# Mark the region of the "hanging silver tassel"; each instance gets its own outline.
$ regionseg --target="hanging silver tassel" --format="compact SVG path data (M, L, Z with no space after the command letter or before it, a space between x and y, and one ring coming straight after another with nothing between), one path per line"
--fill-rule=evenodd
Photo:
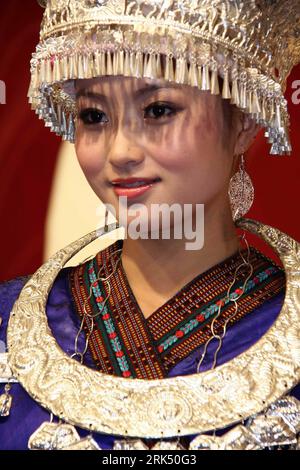
M165 80L171 81L175 81L175 77L173 64L173 60L172 56L168 56L166 59L165 76Z
M71 78L71 79L76 77L76 61L75 54L71 54L69 58L69 78Z
M253 114L258 116L261 112L261 107L259 101L258 95L256 89L254 89L252 99L252 112Z
M121 71L122 64L120 64L120 59L121 57L118 50L117 50L113 52L113 57L112 61L113 65L113 75L119 75L121 74L120 69Z
M281 114L280 105L278 104L276 104L275 121L275 125L277 129L282 129L282 125Z
M119 50L117 54L118 56L118 64L117 71L118 75L123 75L124 73L124 52L123 50Z
M261 113L261 123L262 125L266 125L267 114L266 105L266 99L267 98L263 97Z
M124 61L124 74L125 76L129 76L131 75L130 68L130 55L129 51L126 50L125 52Z
M107 74L106 59L106 55L104 51L101 51L100 54L100 64L101 74L105 75Z
M158 62L155 54L151 54L150 63L150 71L152 78L159 78L158 67L157 69Z
M219 82L218 78L218 74L217 70L213 70L211 74L211 93L214 95L219 95L220 93Z
M240 85L240 106L242 109L246 109L247 107L247 95L246 84L242 82Z
M141 51L137 51L135 61L135 71L134 76L138 78L144 77L143 76L143 55Z
M85 79L88 78L89 78L88 73L88 66L89 60L85 53L83 56L82 54L82 58L83 74Z
M94 73L94 65L93 54L89 54L87 62L86 75L89 79L95 76Z
M240 105L240 101L239 90L238 83L237 79L234 79L232 83L232 91L231 104L236 105L238 108Z
M188 71L186 59L183 57L179 57L181 58L176 59L175 81L178 83L183 84L187 84L188 82Z
M118 58L117 51L114 51L112 55L113 72L113 75L117 75L117 74L118 62L117 64Z
M195 63L191 63L190 66L189 71L188 82L191 86L195 86L199 88L200 88L200 85L198 71L197 65Z
M183 69L183 59L182 57L178 57L176 58L175 69L175 82L178 83L182 83Z
M202 67L203 66L199 65L197 67L198 76L199 88L201 91L202 87Z
M40 65L40 84L45 83L46 79L46 59L42 59Z
M130 73L132 77L132 75L134 76L136 68L136 56L135 52L130 52Z
M75 126L74 117L72 113L70 113L69 118L68 133L68 137L70 141L70 142L74 143L75 139Z
M222 94L222 98L225 99L231 99L231 95L229 81L229 74L228 70L225 70L224 73L223 85Z
M53 74L51 66L51 63L49 59L47 59L46 62L45 66L46 76L46 83L52 83L53 79Z
M54 82L59 81L61 81L62 77L61 67L61 63L60 58L55 58L54 62L53 75L53 80Z
M113 75L113 71L112 56L110 51L109 50L106 54L106 74L109 75Z
M64 56L62 60L62 79L65 80L69 79L69 73L68 60L68 56Z
M61 132L63 140L66 140L67 136L67 123L65 111L63 109L62 114Z
M94 68L93 66L94 72L94 76L100 76L102 75L101 62L100 57L100 53L97 49L97 51L95 51L93 62L94 62Z
M156 69L155 71L156 66L156 62L155 57L153 53L151 53L148 58L148 60L145 56L145 61L144 76L151 79L156 78Z
M29 99L29 103L32 103L33 98L32 96L34 92L33 90L35 90L38 86L38 78L36 70L34 74L35 75L32 75L30 83L27 94L27 98Z
M156 70L157 78L163 78L162 73L161 57L160 54L157 54L156 61Z
M210 81L210 77L208 64L204 64L202 67L202 75L201 90L206 91L210 90L211 88Z
M274 100L272 97L269 100L268 112L269 111L268 119L267 119L271 126L272 125L274 124L275 109L275 105Z
M84 75L83 59L81 53L78 57L78 78L81 79L85 78Z

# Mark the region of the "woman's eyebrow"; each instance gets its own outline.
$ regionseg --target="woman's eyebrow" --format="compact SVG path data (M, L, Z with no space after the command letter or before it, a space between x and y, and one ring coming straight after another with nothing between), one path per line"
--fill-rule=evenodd
M138 98L146 94L149 94L155 91L162 89L176 89L180 88L177 84L173 84L169 84L160 85L158 84L147 85L143 87L138 89L133 93L135 98ZM105 95L94 91L84 90L86 89L82 89L76 92L76 100L81 97L85 97L90 98L97 99L100 101L107 101L108 99L109 98Z
M180 88L177 84L173 84L172 83L168 84L157 84L147 85L141 88L140 88L134 92L135 97L137 97L137 98L145 94L147 94L163 89L176 89Z
M100 101L107 101L107 97L104 95L97 92L85 90L86 89L82 89L77 91L75 96L76 100L80 98L80 97L84 97L96 99Z

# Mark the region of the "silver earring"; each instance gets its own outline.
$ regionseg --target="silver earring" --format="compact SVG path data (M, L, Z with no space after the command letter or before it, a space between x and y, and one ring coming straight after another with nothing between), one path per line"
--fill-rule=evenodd
M230 181L228 192L230 200L231 207L233 219L234 221L244 216L248 212L251 207L253 203L254 197L254 188L251 179L249 175L245 169L245 164L244 155L241 155L240 163L238 172L233 175Z

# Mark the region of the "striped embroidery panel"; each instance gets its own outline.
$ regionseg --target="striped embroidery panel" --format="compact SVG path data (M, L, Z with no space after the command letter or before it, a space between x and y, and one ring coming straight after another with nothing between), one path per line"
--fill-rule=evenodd
M102 266L101 277L108 277L112 272L119 255L109 258L116 249L120 248L117 242L99 253L96 257L84 264L82 270L77 267L70 271L69 284L74 299L77 312L82 319L84 302L89 305L88 311L94 311L95 317L93 331L89 339L90 350L98 368L104 372L115 374L130 378L147 378L156 379L165 377L166 372L161 362L160 357L143 316L138 310L126 287L124 277L120 275L120 268L110 277L111 291L108 302L103 306L103 302L110 292L107 282L95 281L100 268ZM91 321L88 319L89 325L85 324L86 334ZM90 287L92 292L92 297L88 300ZM78 289L79 285L84 287Z
M247 284L244 295L241 296L238 301L238 311L235 315L235 308L232 302L225 303L224 300L213 301L210 307L196 310L188 321L178 325L166 334L163 340L157 341L154 340L161 355L166 369L169 370L179 362L195 350L195 345L199 346L205 343L211 336L211 331L210 326L213 319L217 314L219 307L218 302L221 302L222 307L220 316L217 321L215 331L222 334L222 328L228 318L229 320L229 326L237 322L260 306L267 300L280 293L284 285L284 278L276 271L269 268L269 274L264 271L257 273L257 277L265 279L259 283L255 283L250 280ZM231 298L238 296L237 292L234 292ZM236 288L239 292L241 286Z
M82 317L84 303L87 312L96 314L93 331L89 339L89 347L98 368L104 372L132 378L148 378L152 379L165 377L171 368L208 340L211 335L210 326L212 320L217 314L221 302L221 313L216 322L216 329L220 331L225 322L235 311L233 303L226 301L227 290L233 279L235 270L241 261L240 255L236 254L218 265L199 275L189 282L168 301L158 309L146 320L134 296L121 263L110 278L111 294L106 304L102 304L109 292L107 282L96 281L98 270L102 267L101 276L106 277L111 274L120 255L111 256L116 249L122 248L122 239L117 242L100 252L90 261L73 269L70 274L70 285L78 314ZM251 247L250 260L254 269L253 275L246 285L245 293L238 299L239 311L229 322L229 326L238 321L284 289L285 281L284 272L268 259L255 249ZM231 299L238 296L244 280L241 272L232 292ZM91 328L91 319L87 318L85 329ZM91 289L91 298L87 301Z

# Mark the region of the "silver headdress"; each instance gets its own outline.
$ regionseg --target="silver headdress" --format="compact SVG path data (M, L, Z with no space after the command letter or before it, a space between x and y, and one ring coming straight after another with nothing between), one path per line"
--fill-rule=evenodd
M196 87L217 94L253 117L257 123L266 128L266 136L272 145L270 154L288 154L292 151L289 139L289 117L284 93L288 76L293 66L300 62L300 0L138 0L38 0L45 7L39 43L31 61L31 81L28 96L33 109L55 133L70 141L74 140L76 108L72 86L74 79L99 77L105 75L121 75L135 77L159 78ZM222 77L223 83L221 91L218 76Z

